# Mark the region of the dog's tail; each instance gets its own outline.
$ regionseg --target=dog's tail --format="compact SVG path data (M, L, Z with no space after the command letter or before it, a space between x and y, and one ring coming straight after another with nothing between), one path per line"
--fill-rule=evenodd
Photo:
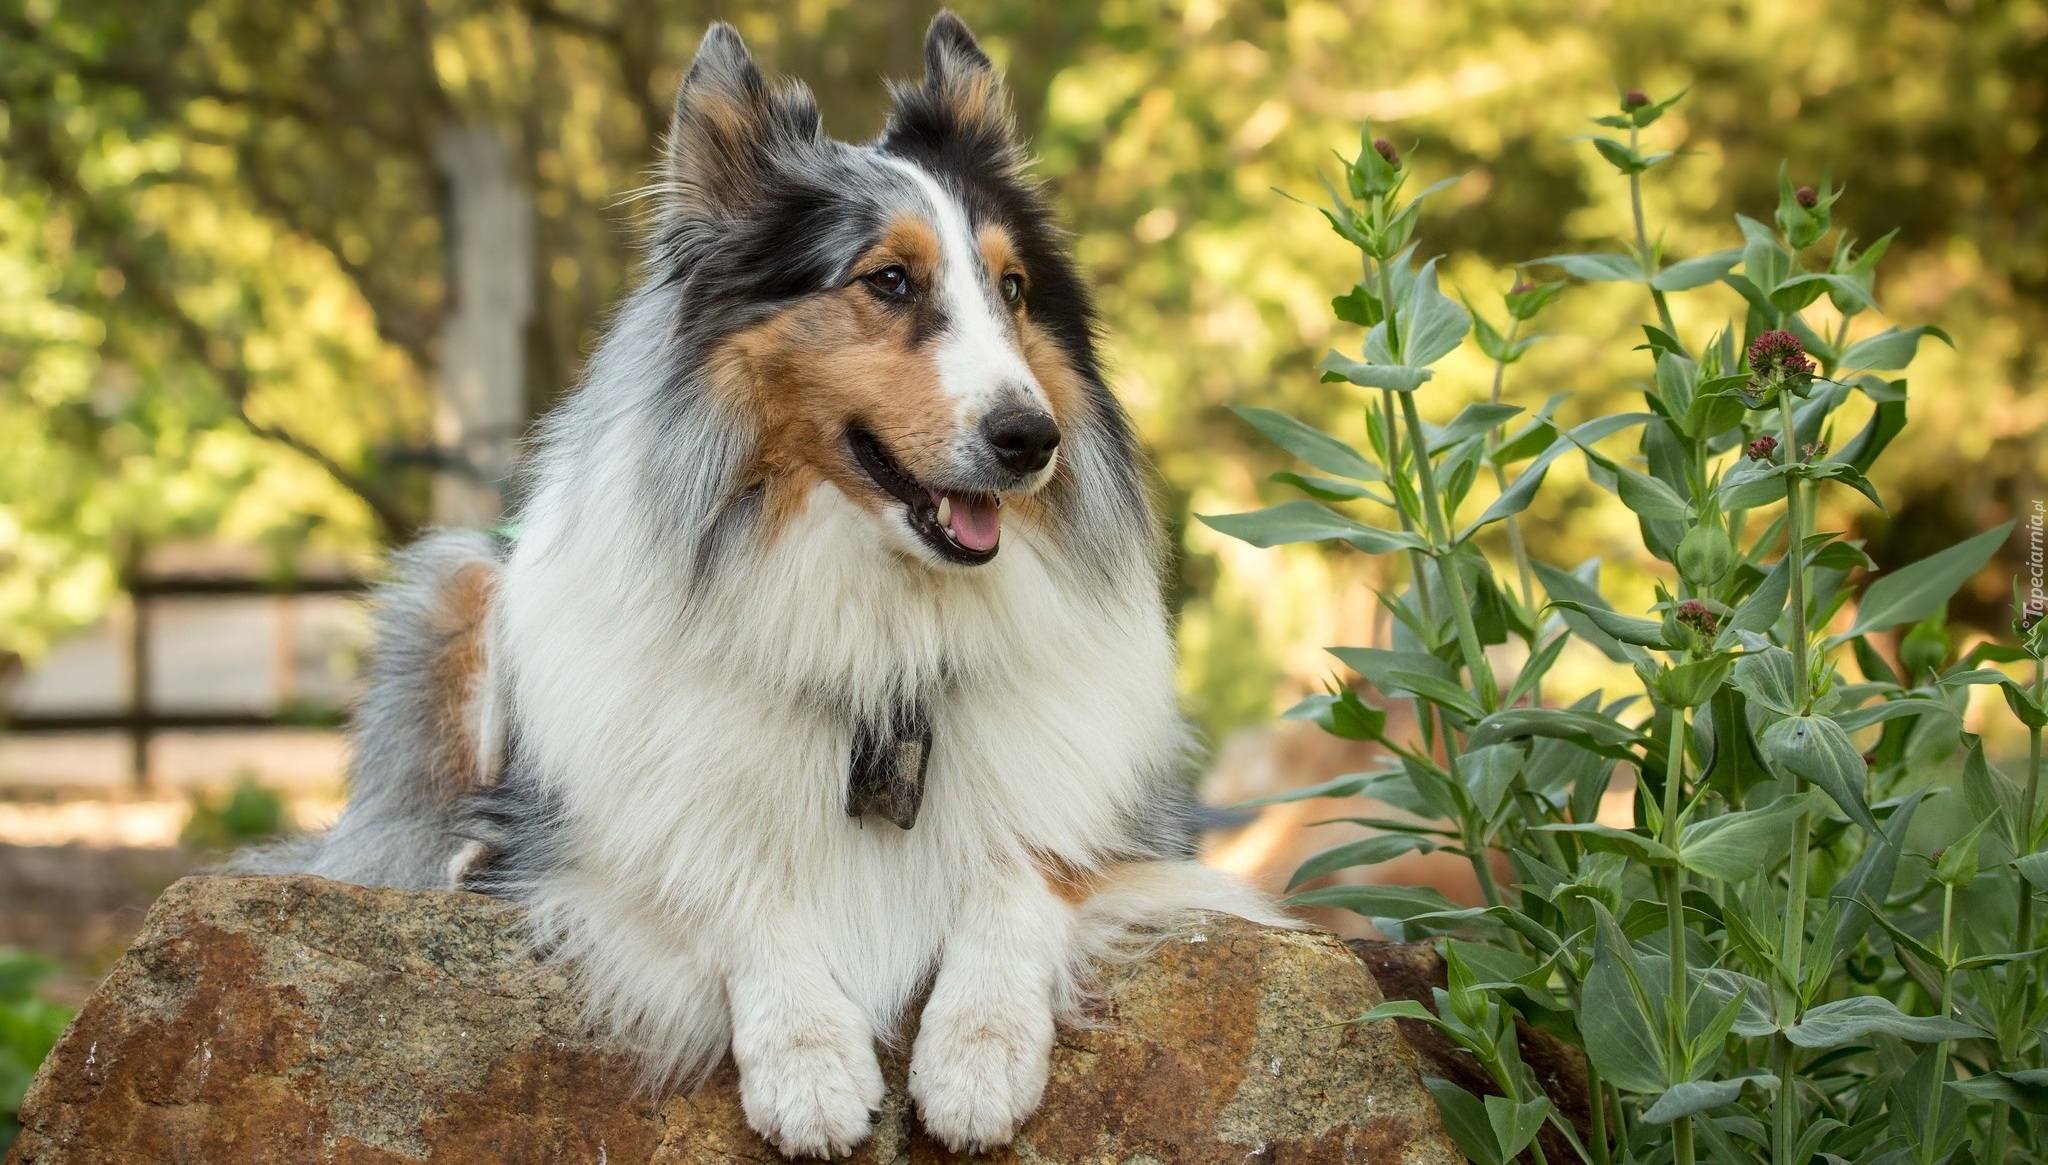
M431 535L394 556L391 576L373 595L375 643L367 667L367 685L353 718L349 801L340 820L324 835L301 837L242 853L226 869L242 873L310 873L360 884L426 889L448 889L465 843L455 832L463 799L492 780L500 762L504 733L489 656L489 615L505 544L485 532L450 530Z

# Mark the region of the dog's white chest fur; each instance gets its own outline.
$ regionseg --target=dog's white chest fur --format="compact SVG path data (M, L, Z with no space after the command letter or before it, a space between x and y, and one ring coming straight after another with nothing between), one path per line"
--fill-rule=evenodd
M702 594L686 599L632 573L640 555L591 554L592 545L629 546L631 538L597 539L583 523L553 531L544 509L508 568L501 594L500 657L509 669L519 745L566 810L566 844L575 857L557 890L564 915L599 914L571 927L570 942L609 945L633 933L631 958L670 967L669 991L683 978L717 979L726 951L765 924L798 928L871 1024L886 1030L922 984L973 887L1039 856L1090 869L1108 857L1120 816L1140 812L1152 776L1180 751L1167 627L1151 594L1121 604L1064 586L1025 528L1011 531L997 560L975 570L934 571L878 539L875 521L827 485L770 544L726 562ZM922 816L913 830L845 814L851 715L880 713L908 684L926 691L935 734ZM556 553L555 537L574 540L577 553Z

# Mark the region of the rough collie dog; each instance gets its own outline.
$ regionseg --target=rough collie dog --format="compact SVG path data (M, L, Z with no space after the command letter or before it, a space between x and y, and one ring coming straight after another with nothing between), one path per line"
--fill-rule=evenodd
M875 1048L924 997L908 1088L929 1131L955 1150L1003 1144L1041 1098L1056 1020L1080 1001L1091 968L1196 907L1279 921L1262 897L1190 861L1189 799L1156 532L1129 423L1101 377L1088 294L1024 167L999 76L962 22L942 13L926 37L924 83L897 88L886 131L865 146L827 139L808 90L769 88L733 29L713 26L678 94L646 280L621 307L577 394L543 425L516 541L445 532L403 553L380 603L378 652L359 722L351 804L328 836L246 859L245 870L302 870L363 883L482 890L526 903L541 947L567 964L599 1027L638 1053L659 1082L687 1080L733 1052L749 1122L786 1154L841 1154L864 1139L885 1092Z

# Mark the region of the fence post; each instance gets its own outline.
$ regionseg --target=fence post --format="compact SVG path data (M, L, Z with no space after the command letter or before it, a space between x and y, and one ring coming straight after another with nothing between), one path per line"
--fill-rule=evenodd
M143 552L141 540L131 543L122 581L130 599L129 686L128 699L132 786L136 793L147 793L150 788L150 748L151 720L149 599L143 581Z

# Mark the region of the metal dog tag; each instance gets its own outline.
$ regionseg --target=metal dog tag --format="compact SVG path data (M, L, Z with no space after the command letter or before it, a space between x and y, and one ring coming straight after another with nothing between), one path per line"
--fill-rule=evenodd
M887 723L855 720L846 806L848 815L857 818L872 812L906 831L914 826L923 798L926 771L933 740L933 729L921 706L907 701L896 704Z

